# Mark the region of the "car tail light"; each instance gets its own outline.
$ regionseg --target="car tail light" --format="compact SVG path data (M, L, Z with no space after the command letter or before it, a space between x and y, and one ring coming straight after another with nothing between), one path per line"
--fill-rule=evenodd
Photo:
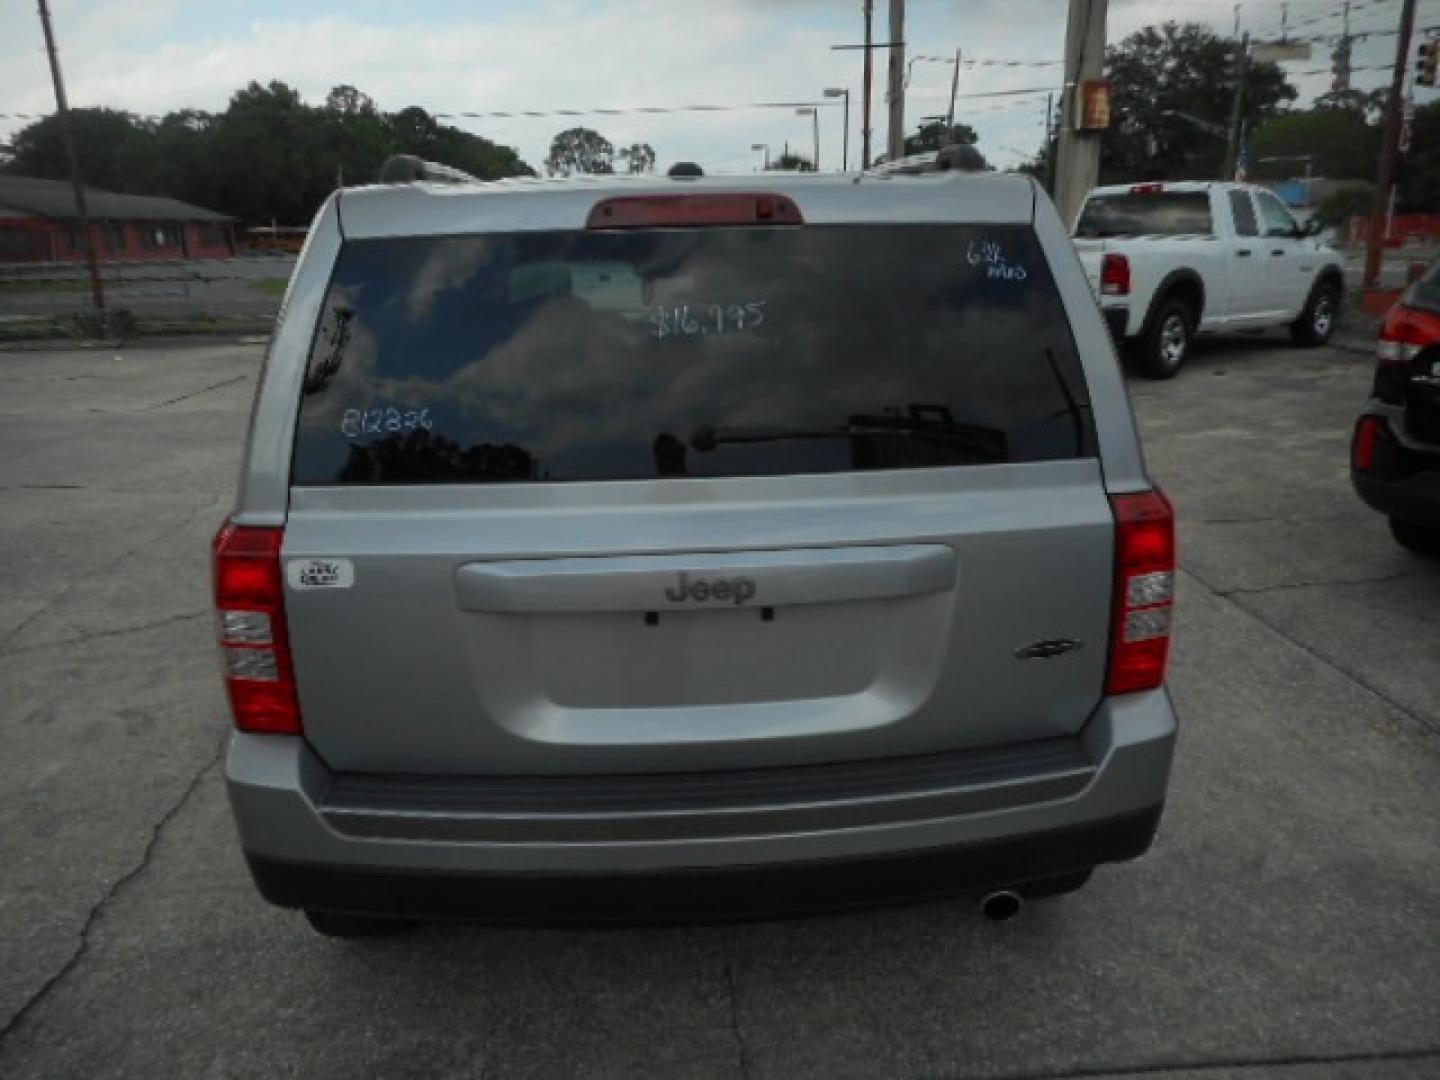
M1377 445L1384 428L1384 422L1380 417L1373 415L1366 415L1359 419L1352 442L1351 462L1354 469L1362 472L1370 470L1374 463Z
M279 555L284 533L282 528L237 525L227 520L213 542L213 577L218 634L224 678L236 728L246 732L299 735L302 731L284 609L283 584Z
M1128 257L1122 254L1107 253L1103 257L1101 267L1101 291L1103 295L1129 295L1131 287L1131 272Z
M1116 590L1112 611L1112 636L1105 693L1115 695L1159 688L1164 681L1170 639L1176 562L1173 510L1159 489L1143 493L1116 495L1110 499L1116 527Z
M1440 315L1396 303L1388 312L1383 322L1376 350L1377 362L1382 365L1409 363L1424 347L1440 344Z
M783 196L763 193L727 193L710 195L658 195L614 197L602 200L593 207L587 218L587 229L616 229L676 226L803 225L803 217L793 201Z
M1152 182L1132 185L1129 189L1129 194L1137 194L1146 195L1163 193L1165 189L1165 184L1158 182Z

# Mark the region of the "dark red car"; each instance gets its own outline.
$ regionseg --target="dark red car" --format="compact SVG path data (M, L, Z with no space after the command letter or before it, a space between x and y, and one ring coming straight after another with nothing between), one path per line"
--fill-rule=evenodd
M1372 393L1357 423L1352 441L1351 472L1356 491L1367 504L1388 516L1395 540L1420 554L1440 557L1440 263L1438 259L1421 279L1414 283L1385 317L1377 347L1377 365Z

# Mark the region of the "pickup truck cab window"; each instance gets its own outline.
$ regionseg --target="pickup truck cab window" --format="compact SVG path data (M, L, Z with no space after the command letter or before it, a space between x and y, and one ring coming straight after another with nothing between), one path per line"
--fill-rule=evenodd
M1255 237L1258 233L1256 214L1249 193L1242 190L1231 190L1228 194L1236 235L1240 237Z
M1293 237L1299 234L1298 227L1293 217L1277 197L1264 192L1257 192L1255 196L1267 237Z

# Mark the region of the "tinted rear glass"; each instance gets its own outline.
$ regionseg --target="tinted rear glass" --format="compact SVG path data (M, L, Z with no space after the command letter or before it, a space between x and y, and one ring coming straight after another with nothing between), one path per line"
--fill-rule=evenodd
M1084 382L1065 314L1037 241L1028 227L806 226L537 233L349 242L340 253L310 358L297 438L293 481L308 484L611 480L809 473L984 464L1091 456L1093 443Z
M1076 229L1077 237L1094 238L1110 236L1171 235L1208 235L1213 233L1209 196L1206 192L1166 193L1149 193L1091 196L1085 204Z

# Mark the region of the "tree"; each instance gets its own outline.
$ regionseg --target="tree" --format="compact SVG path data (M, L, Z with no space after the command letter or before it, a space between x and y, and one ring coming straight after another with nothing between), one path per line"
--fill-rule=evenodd
M906 137L904 141L904 151L906 155L916 154L939 150L943 145L958 144L975 145L979 139L973 128L966 124L960 123L948 128L942 121L932 121L921 125L916 134Z
M1108 183L1147 179L1207 179L1222 174L1227 142L1204 124L1228 128L1234 87L1234 43L1199 24L1169 22L1137 31L1107 51L1106 72L1112 83L1112 125L1102 135L1101 182ZM1282 104L1295 99L1298 93L1275 63L1252 63L1245 81L1242 114L1253 130L1274 115ZM1202 123L1181 117L1184 112Z
M808 172L815 171L815 165L807 158L793 152L787 151L772 159L768 167L772 171L789 171Z
M635 143L620 150L618 156L626 163L628 172L632 174L640 174L648 172L653 172L656 160L656 154L653 148L647 143Z
M1255 131L1252 140L1254 174L1259 177L1278 178L1297 175L1303 172L1305 162L1297 159L1308 157L1313 175L1333 179L1363 179L1374 175L1381 137L1380 128L1367 123L1363 111L1346 108L1323 107L1280 114L1267 121ZM1268 156L1288 159L1275 162L1264 161Z
M251 83L235 92L224 112L212 114L194 110L174 111L157 122L106 109L75 110L77 137L87 184L140 194L167 195L227 213L246 223L306 224L342 177L346 183L370 182L389 153L412 153L453 166L484 179L534 174L512 149L439 122L415 106L390 115L381 112L370 97L351 85L335 86L320 107L306 105L296 90L281 82ZM4 162L5 171L58 179L68 179L69 171L55 116L40 119L15 134L13 159Z
M1374 185L1370 183L1358 182L1353 185L1338 189L1324 199L1317 208L1316 214L1324 226L1343 229L1353 217L1369 215L1374 201Z
M549 175L600 174L613 174L614 146L596 131L583 127L575 127L561 132L554 136L545 165Z
M118 160L129 142L145 138L145 127L130 113L103 108L81 108L70 110L81 170L87 185L114 190L127 190ZM51 114L22 128L13 138L12 155L7 171L24 175L67 181L70 175L58 114Z
M1382 120L1388 97L1388 89L1384 87L1369 91L1351 89L1342 91L1332 90L1316 97L1312 108L1321 109L1328 108L1348 110L1361 113L1367 121L1374 122Z

